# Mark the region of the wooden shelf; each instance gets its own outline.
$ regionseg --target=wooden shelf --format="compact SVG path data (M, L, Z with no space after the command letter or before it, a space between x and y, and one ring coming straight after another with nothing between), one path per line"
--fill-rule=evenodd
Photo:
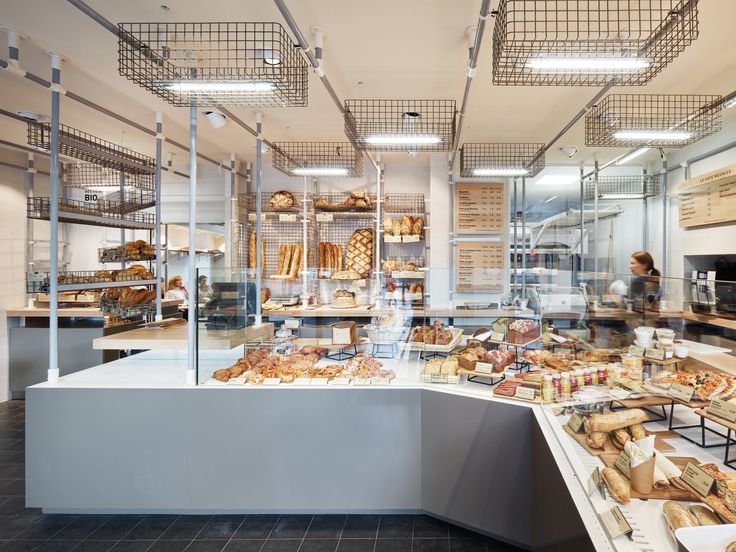
M736 320L718 317L719 316L698 314L691 312L683 312L683 319L690 321L724 328L732 330L736 330Z

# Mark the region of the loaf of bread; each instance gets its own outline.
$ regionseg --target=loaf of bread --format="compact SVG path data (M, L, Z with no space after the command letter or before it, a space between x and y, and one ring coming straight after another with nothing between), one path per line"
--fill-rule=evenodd
M401 223L400 230L401 235L412 235L412 230L413 222L411 216L404 215L401 220L400 225Z
M423 232L425 222L423 217L420 216L413 219L412 228L411 234L421 236Z
M374 237L374 233L372 228L364 228L355 231L352 235L348 243L345 261L345 269L349 270L353 270L359 274L361 278L367 277L371 270L373 261Z
M681 504L671 501L666 501L662 506L668 528L673 536L678 528L692 527L697 527L698 525L697 519L690 512L690 511Z
M628 410L602 414L595 414L590 417L590 427L591 431L606 432L611 432L617 429L624 428L636 424L640 424L648 420L646 415L641 409L632 409Z

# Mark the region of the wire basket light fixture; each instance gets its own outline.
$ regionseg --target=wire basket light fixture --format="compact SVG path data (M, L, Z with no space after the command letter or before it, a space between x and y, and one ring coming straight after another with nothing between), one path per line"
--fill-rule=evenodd
M359 177L363 175L363 162L362 153L352 142L275 142L273 150L273 167L288 175L293 176L341 177Z
M598 176L598 200L604 200L644 199L660 195L661 185L661 177L657 174L651 175L609 176ZM591 179L584 182L584 201L592 201L595 199L595 181Z
M452 100L374 100L350 99L345 101L345 132L349 139L361 150L376 151L449 151L452 147L456 130L456 102Z
M614 94L606 97L587 113L585 119L586 145L596 147L657 147L678 148L695 142L721 129L722 100L719 95L634 94Z
M282 26L278 23L262 22L160 23L119 23L118 53L120 74L152 92L171 104L177 106L189 106L193 100L198 106L261 107L307 106L308 97L308 65Z
M460 153L460 177L534 177L545 167L544 143L467 143L462 146Z
M602 86L615 77L618 85L645 85L699 36L697 0L501 0L496 17L493 41L493 83L500 85L529 85Z

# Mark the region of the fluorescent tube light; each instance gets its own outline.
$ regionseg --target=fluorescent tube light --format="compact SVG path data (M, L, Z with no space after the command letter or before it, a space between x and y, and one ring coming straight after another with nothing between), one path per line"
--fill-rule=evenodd
M599 199L603 200L622 199L643 199L645 194L637 194L615 193L600 194Z
M443 139L439 136L435 135L419 135L421 134L411 135L381 134L367 136L365 139L365 143L372 145L405 145L409 146L416 145L432 145L440 143Z
M524 176L528 175L528 170L521 168L480 168L473 171L474 176L486 176L501 177Z
M632 152L621 159L615 162L615 165L623 165L649 151L650 148L646 147L642 147Z
M689 132L665 131L635 130L627 130L625 131L618 131L613 134L614 138L622 140L645 140L668 141L683 141L689 139L693 134Z
M614 71L632 71L645 69L651 65L651 61L647 59L637 58L587 58L551 57L539 57L531 60L527 63L528 67L545 71L570 70L577 70L584 71L591 70Z
M244 93L254 93L271 92L276 88L276 84L269 81L254 81L250 80L240 81L229 81L184 80L159 83L159 85L177 92L195 92L212 93L221 92Z
M555 185L562 186L569 185L575 183L579 183L580 179L578 176L568 175L559 175L549 174L541 177L535 184L544 186Z
M724 101L723 107L727 109L731 108L736 107L736 97L734 97L729 100L725 102Z
M348 174L348 169L335 167L326 167L322 168L316 167L314 168L296 168L291 170L291 174L302 176L344 176Z

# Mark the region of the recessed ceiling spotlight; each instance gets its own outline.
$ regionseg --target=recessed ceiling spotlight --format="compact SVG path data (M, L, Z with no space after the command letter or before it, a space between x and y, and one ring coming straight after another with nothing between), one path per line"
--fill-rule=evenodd
M16 114L28 120L38 122L48 122L49 118L47 115L38 113L30 110L17 110Z
M421 113L414 111L407 111L402 113L401 117L405 124L413 124L419 121L421 117Z
M271 66L279 66L282 62L280 54L278 50L267 49L263 49L257 53L257 57L262 60L264 64Z

